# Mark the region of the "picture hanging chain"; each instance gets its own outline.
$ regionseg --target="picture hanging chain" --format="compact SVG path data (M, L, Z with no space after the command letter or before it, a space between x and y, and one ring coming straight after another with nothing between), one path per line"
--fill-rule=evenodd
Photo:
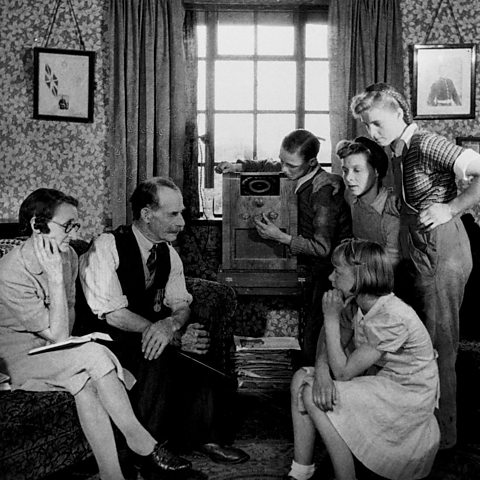
M444 2L444 0L440 0L439 4L436 10L425 40L425 44L427 44L432 30L439 13ZM447 6L449 9L459 36L460 43L464 43L463 40L458 23L454 14L454 13L450 0L446 0Z
M44 45L45 49L48 45L48 44L57 15L62 0L56 0L56 2L52 18L49 25ZM75 12L72 4L72 0L67 0L68 6L69 4L70 13L73 19L75 24L80 45L83 51L85 50L85 46Z

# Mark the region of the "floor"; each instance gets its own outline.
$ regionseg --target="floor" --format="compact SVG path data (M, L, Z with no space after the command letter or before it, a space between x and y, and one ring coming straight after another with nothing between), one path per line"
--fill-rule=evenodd
M194 473L187 480L224 480L239 479L258 480L263 479L280 480L287 471L292 457L292 438L290 421L288 392L262 393L243 392L239 394L236 419L237 433L236 445L245 449L252 457L251 461L242 465L227 467L215 464L197 454L187 455L194 465ZM433 470L427 480L480 480L480 442L475 444L476 432L468 431L468 422L464 422L461 433L464 439L453 452L441 455L436 459ZM74 469L49 478L48 480L99 480L94 461L88 461ZM315 457L317 468L316 480L333 480L331 465L320 441L318 441ZM358 480L380 480L380 478L367 471L360 465L357 474ZM133 480L142 480L130 471L129 476Z

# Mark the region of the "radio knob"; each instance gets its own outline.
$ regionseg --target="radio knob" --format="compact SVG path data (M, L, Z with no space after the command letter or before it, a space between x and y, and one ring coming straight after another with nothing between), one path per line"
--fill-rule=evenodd
M246 211L245 213L241 214L241 219L246 221L247 220L251 217L250 216Z
M258 207L262 207L264 204L264 200L259 198L257 198L256 200L255 198L255 202L254 200L256 206Z
M269 211L268 217L272 220L276 220L278 218L279 214L277 212L271 211L270 213Z

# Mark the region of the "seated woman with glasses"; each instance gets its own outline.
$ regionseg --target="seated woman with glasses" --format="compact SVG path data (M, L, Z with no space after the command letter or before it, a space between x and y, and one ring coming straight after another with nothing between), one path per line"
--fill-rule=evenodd
M111 421L115 424L125 437L127 445L136 455L143 473L152 474L188 470L191 462L172 455L156 442L135 417L124 386L133 385L133 377L123 370L117 359L109 349L99 344L90 342L66 349L51 350L33 355L27 354L31 349L66 340L69 336L74 322L75 282L78 269L78 257L69 244L72 234L79 229L77 206L79 201L55 189L40 188L29 195L22 203L19 215L20 227L30 238L0 259L0 345L1 359L12 382L12 388L36 391L67 391L73 395L82 428L98 463L100 476L104 480L120 480L124 478L120 466Z
M434 413L438 398L439 379L435 353L428 332L414 310L393 294L393 271L391 263L383 247L377 243L353 239L345 241L334 250L332 258L334 270L330 277L334 289L325 293L322 302L324 325L320 334L315 367L305 367L297 371L292 382L291 399L294 434L294 459L288 478L299 480L308 480L314 473L313 455L316 430L320 433L333 465L336 480L352 480L356 479L354 458L377 475L394 480L412 480L424 478L429 474L439 445L440 433Z

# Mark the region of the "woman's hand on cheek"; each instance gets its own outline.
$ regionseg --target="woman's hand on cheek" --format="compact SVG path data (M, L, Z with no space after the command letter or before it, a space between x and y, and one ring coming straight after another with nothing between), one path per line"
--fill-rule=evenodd
M342 310L344 306L344 301L342 293L338 289L333 289L328 291L323 295L322 302L322 307L324 315L325 322L330 321L338 321Z
M61 255L56 241L45 235L33 233L33 241L34 249L40 264L42 267L49 281L61 282L63 276L62 261Z

